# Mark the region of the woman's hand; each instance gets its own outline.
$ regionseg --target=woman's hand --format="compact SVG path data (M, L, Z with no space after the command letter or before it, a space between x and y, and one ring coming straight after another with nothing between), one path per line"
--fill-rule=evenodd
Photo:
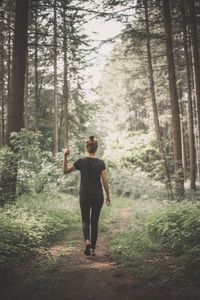
M67 156L65 157L69 156L70 152L71 151L67 148L65 149L64 150L64 156Z
M106 204L108 207L111 203L110 197L109 199L107 196L106 200Z

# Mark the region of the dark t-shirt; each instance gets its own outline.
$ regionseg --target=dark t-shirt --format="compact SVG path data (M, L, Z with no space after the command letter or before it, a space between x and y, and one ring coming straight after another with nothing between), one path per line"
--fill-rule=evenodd
M80 193L80 199L88 199L95 198L93 199L103 198L103 192L101 180L101 172L106 169L106 167L104 161L97 158L85 157L77 160L74 164L75 169L79 170L81 174Z

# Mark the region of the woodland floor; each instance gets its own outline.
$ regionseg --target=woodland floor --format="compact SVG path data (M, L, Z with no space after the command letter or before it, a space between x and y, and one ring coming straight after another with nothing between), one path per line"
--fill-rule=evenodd
M124 228L127 224L128 220L129 210L121 207L119 212L122 220L119 225L108 232L100 232L96 257L87 257L83 255L84 246L82 239L81 232L73 232L67 241L53 246L48 254L45 254L36 260L31 261L29 265L22 266L12 274L11 278L3 283L3 298L0 297L1 300L87 300L91 299L98 300L194 300L200 299L197 295L190 293L191 289L195 290L195 287L177 287L175 283L171 283L157 280L150 281L141 277L135 272L133 268L127 268L115 262L109 250L108 244L111 236Z

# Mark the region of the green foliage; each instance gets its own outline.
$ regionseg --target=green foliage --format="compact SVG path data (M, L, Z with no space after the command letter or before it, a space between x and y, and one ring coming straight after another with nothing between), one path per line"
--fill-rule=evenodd
M144 260L151 256L153 252L157 250L156 244L152 242L149 238L147 233L143 230L136 230L132 228L128 228L125 232L120 233L112 242L111 244L112 252L114 256L117 260L122 262L126 265L131 266L135 266L141 264L143 264Z
M198 202L192 202L172 203L167 201L159 203L155 201L153 206L146 201L137 200L133 206L130 218L132 224L113 238L111 242L111 249L116 259L124 264L137 267L136 270L149 276L152 270L153 276L161 271L157 269L157 263L149 264L148 261L159 262L158 267L163 265L164 269L162 271L166 274L163 276L169 276L169 269L166 269L167 263L163 258L167 254L168 257L173 257L172 263L174 267L171 271L175 277L179 276L194 278L199 278L200 262L200 212L200 206Z
M149 178L147 173L143 172L138 168L134 168L131 164L127 164L127 167L118 169L114 168L109 168L109 178L112 189L113 192L120 196L130 197L134 199L159 199L161 195L166 197L165 193L161 192L161 188L164 188L162 184Z
M10 148L6 146L0 148L0 205L2 205L8 202L12 201L14 193L15 193L15 187L16 175L14 167L16 166L16 155L12 152Z
M37 132L33 132L23 129L19 133L13 132L11 135L10 142L15 153L17 158L18 163L17 186L17 190L18 196L25 192L30 192L35 184L34 180L36 180L36 190L37 188L37 182L39 179L38 175L43 168L44 162L49 161L51 157L50 153L46 151L42 151L41 146L42 137L41 133Z
M2 156L2 162L1 173L5 173L3 182L6 192L11 181L10 176L7 181L6 173L12 175L12 168L14 164L11 160L11 156L17 160L17 195L19 196L25 193L34 192L39 193L45 190L48 190L52 184L55 186L59 186L61 191L69 192L74 195L78 193L78 173L71 174L70 176L63 176L62 164L63 158L63 153L59 153L54 156L49 152L42 149L43 137L41 133L37 132L33 132L22 129L20 133L12 133L11 138L11 142L14 153L10 150L1 150L0 155L0 160ZM72 159L74 161L77 157L78 148L74 148ZM5 194L5 202L9 200L9 195ZM7 168L7 171L3 170ZM6 166L7 161L7 167Z
M7 267L11 266L15 263L18 263L24 259L28 254L37 252L47 247L52 243L63 239L72 228L76 227L79 220L78 207L77 200L70 196L60 195L52 192L51 194L41 194L29 196L24 196L18 199L15 205L7 205L0 212L0 267Z
M161 180L163 176L162 171L162 167L161 163L160 158L156 144L156 141L150 136L146 134L140 134L135 136L134 137L134 142L132 146L132 150L129 157L128 156L128 161L132 162L135 166L139 167L142 171L146 172L150 177L159 180Z
M163 173L162 164L160 158L156 141L153 132L147 133L140 131L134 134L130 133L116 133L111 137L109 137L109 144L105 146L104 156L107 161L114 167L120 167L125 168L131 165L145 173L151 178L159 181L163 181Z
M170 249L175 255L179 256L186 253L196 253L200 254L200 217L199 219L200 212L200 208L199 204L189 203L182 203L180 204L171 204L168 208L153 215L148 221L148 230L151 237Z
M2 147L0 150L0 188L1 192L0 197L0 204L2 205L11 201L16 192L18 197L26 193L30 193L34 192L39 193L43 191L48 191L54 184L54 187L58 187L61 191L77 195L78 193L79 173L75 172L69 176L63 174L62 164L63 162L63 153L58 153L54 156L49 152L42 149L43 136L38 132L33 132L22 129L20 133L12 133L10 141L12 146L12 150L7 147ZM75 145L72 149L71 163L73 163L78 157L79 148ZM15 184L17 179L17 185Z
M68 174L63 174L62 166L63 158L63 153L58 153L54 159L53 166L54 164L55 171L55 173L57 169L57 175L55 179L54 178L54 182L56 181L57 186L61 192L65 192L74 195L78 196L79 184L79 176L80 176L79 172L75 172ZM76 149L72 147L72 156L69 157L69 163L71 164L76 161L76 160L78 157L77 153L77 149Z
M163 207L163 203L159 201L148 199L140 199L134 200L130 198L124 198L120 199L115 199L114 204L120 207L121 214L125 208L126 213L127 212L126 219L122 216L118 216L118 222L121 217L123 223L127 222L128 226L124 227L119 233L113 237L110 244L111 250L116 260L128 266L134 266L136 271L142 271L144 262L150 258L158 252L160 248L159 244L150 239L146 225L146 221L149 215Z

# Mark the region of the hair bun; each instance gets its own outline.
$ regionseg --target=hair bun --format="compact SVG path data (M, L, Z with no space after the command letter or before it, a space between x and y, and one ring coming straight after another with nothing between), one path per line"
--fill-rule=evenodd
M94 141L94 136L90 136L89 139L90 141Z
M94 139L94 136L90 136L88 141L86 141L86 147L88 152L91 153L95 153L98 147L98 141Z

